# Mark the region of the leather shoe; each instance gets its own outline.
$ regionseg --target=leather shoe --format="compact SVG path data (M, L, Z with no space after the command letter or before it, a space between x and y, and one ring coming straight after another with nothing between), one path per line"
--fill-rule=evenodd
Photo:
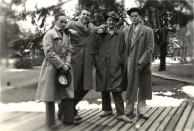
M139 114L140 117L147 120L148 118L149 120L149 116L146 114Z
M103 114L100 115L100 117L105 117L111 115L113 115L113 112L111 111L104 111Z
M128 112L124 114L128 117L131 117L135 114L132 112Z
M118 116L117 119L123 121L127 123L131 123L134 122L125 115L120 115L122 116Z
M78 115L76 115L75 117L74 115L74 120L78 121L83 119Z

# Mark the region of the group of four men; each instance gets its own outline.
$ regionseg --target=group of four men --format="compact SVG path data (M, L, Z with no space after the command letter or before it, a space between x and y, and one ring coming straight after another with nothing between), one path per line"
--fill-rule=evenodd
M43 44L44 53L46 58L43 63L41 70L37 93L37 99L44 102L52 102L58 100L62 101L61 102L58 115L59 119L63 119L63 111L65 107L65 101L72 100L74 112L74 122L81 119L76 108L76 106L92 87L92 77L93 79L92 71L94 66L96 70L96 91L100 91L102 95L102 107L103 113L99 116L104 117L113 114L111 104L110 92L112 93L117 113L117 118L125 122L132 122L132 120L128 117L134 114L134 104L138 96L138 112L140 117L146 119L149 117L144 113L146 104L145 100L152 98L151 75L151 60L154 42L153 32L151 28L144 26L141 20L141 10L138 8L132 8L127 11L133 24L127 26L122 30L118 30L116 27L117 22L119 22L119 15L112 11L106 15L106 24L96 27L90 22L90 12L87 10L82 10L80 15L78 21L71 21L67 23L67 19L64 15L60 14L55 17L55 26L44 35ZM56 79L58 75L58 72L65 73L71 71L72 79L68 87L69 88L59 88L58 84L56 84ZM127 99L126 110L124 107L124 102L122 96L122 92L126 90L126 101ZM65 28L66 31L60 31Z

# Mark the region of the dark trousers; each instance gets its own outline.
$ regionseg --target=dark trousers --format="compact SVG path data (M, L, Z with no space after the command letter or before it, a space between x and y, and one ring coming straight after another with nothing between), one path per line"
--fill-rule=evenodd
M62 119L62 122L68 124L72 124L74 121L74 116L73 103L73 99L68 98L66 99L62 99L60 103L58 105L59 109L58 113L58 117L61 121Z
M88 90L84 90L84 89L80 87L81 88L79 88L74 91L74 96L73 103L74 107L73 105L74 111L74 115L78 115L78 111L76 110L76 106L82 99L89 91Z
M120 116L124 114L124 102L122 98L122 92L118 91L116 92L112 92L113 98L114 100L117 113L117 116ZM111 102L110 92L102 92L102 110L105 111L112 111Z

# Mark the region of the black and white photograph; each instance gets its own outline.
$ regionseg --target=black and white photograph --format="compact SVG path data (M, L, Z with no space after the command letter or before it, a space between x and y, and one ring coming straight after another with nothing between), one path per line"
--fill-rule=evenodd
M194 0L0 0L0 131L141 131L194 131L194 21Z

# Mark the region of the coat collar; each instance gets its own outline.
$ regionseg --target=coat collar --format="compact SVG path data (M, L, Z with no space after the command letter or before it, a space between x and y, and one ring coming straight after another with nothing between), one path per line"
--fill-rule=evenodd
M140 24L140 26L137 32L137 35L133 43L130 44L132 44L131 47L132 49L134 46L142 35L143 35L143 24ZM131 25L131 29L132 31L132 27Z
M115 29L113 35L111 36L119 34L119 30L117 29ZM106 30L105 33L108 34L109 34L108 30Z
M60 38L64 38L63 37L60 31L60 28L56 26L54 26L54 28L56 32ZM63 32L62 31L62 33L63 33Z

